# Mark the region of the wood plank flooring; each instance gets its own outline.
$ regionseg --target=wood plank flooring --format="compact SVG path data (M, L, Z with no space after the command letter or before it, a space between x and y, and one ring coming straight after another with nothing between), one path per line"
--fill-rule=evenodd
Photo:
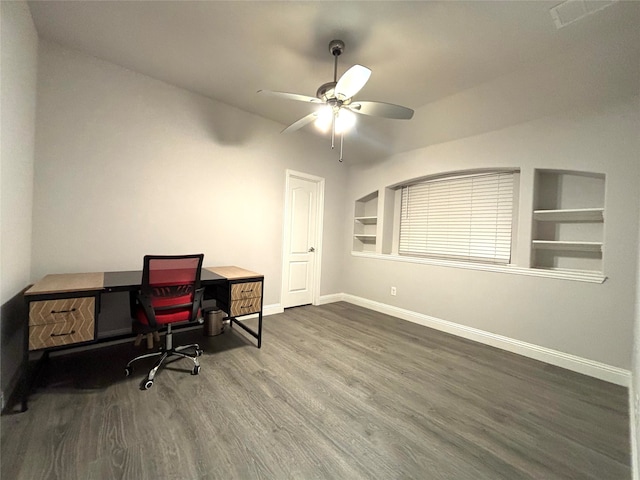
M263 349L258 349L236 328L216 337L202 337L200 330L175 334L176 344L198 341L205 350L200 376L189 375L189 361L179 360L160 372L151 391L141 391L138 386L145 373L145 364L138 365L133 377L124 378L124 364L140 351L128 344L51 358L43 377L47 383L36 388L26 413L1 416L1 475L3 479L137 479L433 479L462 480L575 479L612 480L631 479L627 389L341 302L323 306L294 308L264 319Z

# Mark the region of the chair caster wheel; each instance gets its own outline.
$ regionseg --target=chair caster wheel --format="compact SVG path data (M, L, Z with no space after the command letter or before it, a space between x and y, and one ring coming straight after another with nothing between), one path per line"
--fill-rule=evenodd
M200 365L195 365L192 371L192 375L198 375L200 371Z
M143 388L146 390L150 389L153 385L153 380L147 380L144 384Z
M133 369L130 367L126 367L125 369L125 373L126 377L127 377L131 376Z
M199 349L197 349L196 352L195 351L197 357L199 357L203 355L203 350Z

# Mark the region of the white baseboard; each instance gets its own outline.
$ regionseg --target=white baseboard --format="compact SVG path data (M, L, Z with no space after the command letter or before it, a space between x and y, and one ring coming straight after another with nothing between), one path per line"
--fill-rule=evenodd
M336 302L341 301L346 301L345 298L345 294L340 293L338 294L334 294L321 296L318 301L317 305L322 305Z
M344 301L382 313L481 343L583 374L629 388L631 379L630 371L562 352L503 336L400 308L348 294L333 294L321 297L319 305L340 301Z
M263 316L265 316L282 313L284 312L284 307L280 304L271 304L273 305L269 305L263 306Z

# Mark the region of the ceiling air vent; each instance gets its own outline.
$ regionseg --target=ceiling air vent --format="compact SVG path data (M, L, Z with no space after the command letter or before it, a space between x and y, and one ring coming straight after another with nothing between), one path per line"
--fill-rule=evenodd
M599 11L617 2L619 0L568 0L550 9L550 13L557 28L559 29L584 17Z

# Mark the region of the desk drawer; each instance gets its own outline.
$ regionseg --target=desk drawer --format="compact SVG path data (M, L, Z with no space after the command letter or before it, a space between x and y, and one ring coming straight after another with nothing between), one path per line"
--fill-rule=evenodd
M232 300L231 305L231 309L230 316L233 317L245 315L253 313L258 313L261 309L261 298L259 295L258 297L241 299L236 300Z
M248 282L244 283L236 283L231 285L231 298L232 302L239 299L245 299L257 297L261 297L262 282Z
M81 297L77 298L72 298L34 301L29 303L29 326L54 323L58 323L73 320L83 320L89 322L94 323L95 309L95 297Z
M94 339L94 331L93 322L90 323L73 320L68 321L34 326L29 327L29 350L35 350L89 341Z
M29 349L33 350L93 340L95 329L95 311L96 301L95 297L82 297L75 298L35 301L29 303Z

